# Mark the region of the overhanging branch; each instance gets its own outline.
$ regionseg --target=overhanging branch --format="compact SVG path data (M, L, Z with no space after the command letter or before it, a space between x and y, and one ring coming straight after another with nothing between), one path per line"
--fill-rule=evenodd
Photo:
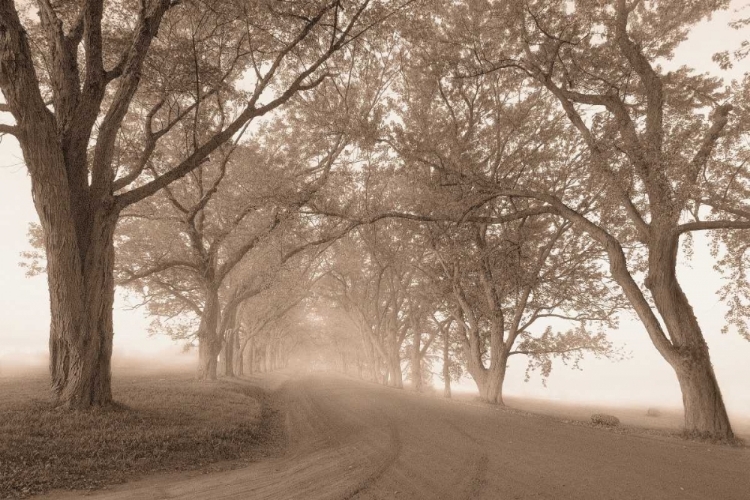
M720 230L743 229L750 229L750 221L714 220L716 221L699 221L682 224L676 227L674 233L678 235L688 232L707 230Z

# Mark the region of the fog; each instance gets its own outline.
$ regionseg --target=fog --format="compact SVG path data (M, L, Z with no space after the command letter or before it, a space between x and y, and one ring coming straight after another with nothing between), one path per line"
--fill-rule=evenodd
M511 358L505 386L507 395L570 402L676 407L681 406L681 397L674 373L653 347L639 322L629 314L624 314L618 331L610 332L609 338L630 356L617 363L606 359L585 359L579 372L556 361L545 387L537 374L528 382L524 381L525 361ZM34 218L26 173L18 167L0 170L0 231L8 236L0 249L0 264L4 283L0 289L0 301L6 305L2 322L2 343L0 347L0 376L31 372L44 374L47 365L48 318L46 276L27 278L19 264L21 252L29 249L25 236L27 224ZM691 262L684 261L680 269L680 278L704 330L718 378L729 412L734 416L750 416L750 391L746 388L750 375L750 344L734 332L725 335L720 333L723 323L724 307L713 292L721 285L721 278L712 270L706 240L698 236L695 240L695 254ZM168 370L191 371L197 366L197 349L185 350L185 343L172 341L164 336L148 334L149 320L141 309L131 309L122 295L118 295L116 306L113 363L115 374L122 369L144 373ZM458 390L476 392L476 386L468 377L455 386ZM440 377L435 374L432 384L441 387ZM439 375L440 367L438 363L432 369Z
M680 391L674 373L653 347L639 322L630 314L623 314L619 330L610 332L609 338L630 356L618 363L605 359L585 359L579 372L556 361L545 387L537 374L528 382L524 381L525 361L511 358L504 390L508 395L557 401L615 405L680 407L681 403ZM25 236L28 224L36 218L29 194L30 187L27 175L21 167L10 167L8 159L0 173L0 230L6 237L0 250L0 271L4 279L0 291L0 302L5 304L2 322L2 343L0 347L0 376L45 372L47 365L47 348L49 319L46 276L28 277L18 264L21 260L20 253L30 248ZM683 260L680 269L681 281L703 327L717 375L730 414L736 417L750 415L750 391L746 388L750 375L750 344L734 332L720 334L725 309L714 292L721 284L721 278L712 270L707 241L704 237L695 237L694 256L690 261ZM173 341L165 336L148 334L149 320L141 309L131 309L128 301L119 293L116 301L113 364L115 377L120 370L138 373L149 373L168 370L191 371L197 366L197 349L185 350L185 343ZM455 386L459 390L476 393L476 387L468 377ZM17 152L9 153L9 141L0 145L5 158L12 158ZM441 387L440 377L435 374L432 384ZM432 367L439 374L440 366Z

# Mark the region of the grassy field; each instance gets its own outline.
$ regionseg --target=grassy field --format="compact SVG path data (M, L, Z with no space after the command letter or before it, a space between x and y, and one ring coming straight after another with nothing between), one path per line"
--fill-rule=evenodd
M67 411L53 408L49 402L47 378L41 377L0 377L0 498L17 498L54 489L92 489L152 472L195 469L221 461L243 462L256 459L273 451L283 436L270 400L260 390L243 381L195 382L189 374L137 376L120 374L114 377L113 390L118 405L108 409L85 412Z
M648 406L602 405L548 401L539 399L507 397L506 404L510 407L534 413L545 414L568 420L578 420L588 422L593 413L604 413L616 416L623 425L637 428L652 429L673 432L681 432L684 421L682 409L665 407L657 408L659 416L647 416ZM750 418L740 415L730 415L731 422L736 435L747 443L750 443Z
M599 404L568 401L559 401L526 397L510 396L506 395L503 400L509 408L526 412L550 416L562 420L590 424L592 414L602 413L616 416L624 428L634 431L657 431L654 433L680 436L683 432L684 417L682 408L664 406L651 407L645 404L640 405L631 403L613 404L603 403ZM746 445L750 445L750 415L730 412L730 419L735 435ZM460 402L471 403L481 403L476 390L459 390L453 392L453 399ZM432 397L442 397L442 389L429 391ZM658 411L656 416L651 416L647 414L650 407Z

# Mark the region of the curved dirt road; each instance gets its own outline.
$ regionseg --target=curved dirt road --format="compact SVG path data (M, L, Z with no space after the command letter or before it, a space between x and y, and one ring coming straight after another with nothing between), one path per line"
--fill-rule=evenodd
M682 499L750 500L750 450L686 442L675 439L622 434L563 423L547 417L523 415L487 407L455 403L335 377L318 377L310 379L292 379L275 389L284 405L289 435L288 449L282 457L255 463L241 469L201 475L185 474L155 477L118 486L86 497L116 500L181 498L190 499L495 499ZM81 497L74 493L53 498Z

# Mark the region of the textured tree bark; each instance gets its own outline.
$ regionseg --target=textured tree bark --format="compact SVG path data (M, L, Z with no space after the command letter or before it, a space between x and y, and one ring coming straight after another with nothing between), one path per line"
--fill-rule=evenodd
M733 440L734 436L723 399L710 358L709 350L694 312L676 277L677 239L657 238L650 246L649 269L646 285L651 291L654 302L664 322L670 337L672 348L665 358L675 370L682 392L684 407L685 430L689 433L722 439Z
M218 352L212 345L210 340L207 339L203 341L199 341L199 361L198 380L217 380L218 358Z
M486 368L482 361L481 352L479 348L479 341L476 332L469 332L469 341L465 343L464 348L467 359L467 370L472 377L476 384L482 400L489 403L494 404L504 405L502 394L502 390L507 367L507 354L503 345L497 343L497 337L490 348L497 351L491 355L491 360L490 367Z
M198 333L199 349L199 357L198 380L213 380L217 379L218 357L223 344L217 334L217 330L219 322L219 305L218 290L208 288L206 300Z
M703 352L694 352L691 360L685 362L685 366L675 370L682 392L685 416L685 428L688 433L695 434L701 437L711 437L730 440L734 439L734 436L719 387L710 361L708 357L708 349Z
M488 403L504 406L503 395L503 387L506 370L506 364L503 359L503 362L492 368L488 372L486 388L486 393L481 397Z
M502 393L503 384L506 370L496 367L489 369L480 366L479 369L475 368L470 369L469 371L476 384L482 401L492 404L504 405Z
M84 255L72 253L72 245L66 245L58 230L50 220L43 221L48 262L48 279L50 294L51 320L49 347L50 351L50 367L53 395L59 405L79 409L110 404L112 400L111 383L111 361L113 334L113 322L114 282L113 277L114 255L113 236L116 223L116 215L106 214L95 216L88 244ZM83 266L76 264L82 260Z

